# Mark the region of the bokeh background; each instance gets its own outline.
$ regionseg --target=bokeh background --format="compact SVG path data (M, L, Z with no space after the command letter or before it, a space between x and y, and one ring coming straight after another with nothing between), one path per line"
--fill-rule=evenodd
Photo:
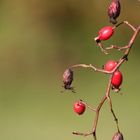
M85 69L77 69L74 73L74 80L73 85L78 93L73 93L69 91L61 93L62 87L62 75L64 70L69 66L73 64L80 63L93 64L100 68L109 59L117 60L123 53L111 50L111 54L105 56L97 46L93 40L97 35L98 30L103 26L110 25L106 11L111 0L59 0L1 0L0 3L0 139L3 140L74 140L84 140L85 138L72 135L71 133L73 130L86 131L91 131L94 115L91 111L87 110L84 115L80 116L76 115L73 111L73 102L79 99L83 99L93 106L97 106L102 96L104 95L107 84L108 76L100 73L95 73L91 70ZM114 109L119 120L121 130L126 140L140 139L139 131L140 129L140 97L139 90L140 73L139 75L140 67L139 63L140 55L140 36L138 36L129 57L129 61L121 67L124 78L120 94L111 92ZM111 140L113 135L116 131L116 126L106 102L101 111L97 132L97 136L99 140ZM140 24L140 2L137 0L122 0L122 11L118 21L126 20L135 25ZM113 37L109 41L103 42L107 46L110 44L115 44L123 46L128 42L133 32L126 26L121 26L116 31ZM93 139L91 136L86 138L87 140Z

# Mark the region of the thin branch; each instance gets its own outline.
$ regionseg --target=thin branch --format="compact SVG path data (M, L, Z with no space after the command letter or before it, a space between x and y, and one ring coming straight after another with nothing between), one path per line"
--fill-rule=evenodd
M99 72L103 73L110 74L110 71L105 71L107 70L97 68L91 64L87 65L88 64L78 64L74 65L68 68L70 68L70 69L79 67L86 68L90 68L94 70L95 72Z
M127 60L127 57L133 44L135 39L136 39L137 36L140 31L140 27L139 25L136 29L129 42L128 45L127 45L124 47L122 47L126 49L124 55L120 60L120 61L116 67L111 71L107 71L102 69L99 69L94 66L91 64L88 65L84 64L77 64L70 67L71 68L83 67L84 68L90 68L97 72L103 72L101 73L111 74L115 72L115 70L119 68L122 63L126 60ZM130 26L130 24L125 24L128 25ZM127 22L126 22L124 23L129 23Z
M107 98L108 97L104 96L98 106L96 110L94 111L96 111L96 115L94 121L93 128L91 132L83 133L76 131L73 132L73 134L78 135L84 136L88 136L93 134L94 140L96 140L96 130L99 116L99 112L102 106Z
M96 112L96 114L93 125L93 129L92 129L94 134L96 135L96 130L98 122L99 117L99 113L102 106L107 98L105 97L107 96L104 96L101 101L97 107Z
M82 102L86 105L86 107L90 109L92 111L96 112L96 109L95 109L85 102L86 101L80 100Z
M124 22L121 22L114 27L119 27L120 25L125 24L129 27L135 32L136 30L136 28L131 24L127 21L122 21Z
M113 116L116 123L117 129L119 133L120 131L118 123L118 120L115 114L112 106L112 102L110 97L107 97L110 107L111 112Z
M106 48L106 50L117 49L115 50L122 51L128 48L128 46L120 47L121 46L112 45L111 46Z
M115 49L117 49L119 51L127 49L129 46L127 45L123 47L118 46L114 45L109 46L111 47L104 48L103 43L102 44L100 40L98 43L97 41L97 44L100 48L103 53L108 54L108 50ZM120 26L124 24L131 28L134 32L134 33L138 31L136 30L139 28L136 28L131 24L127 21L124 21L120 23L113 27L115 29ZM95 39L96 41L96 38Z
M107 50L103 48L105 47L103 45L100 40L98 43L97 41L97 45L101 48L100 49L104 54L108 54Z
M130 27L135 33L136 29L132 24L131 25L128 21L124 21L123 23Z
M93 132L81 133L83 132L74 131L71 133L75 135L88 136L93 134Z

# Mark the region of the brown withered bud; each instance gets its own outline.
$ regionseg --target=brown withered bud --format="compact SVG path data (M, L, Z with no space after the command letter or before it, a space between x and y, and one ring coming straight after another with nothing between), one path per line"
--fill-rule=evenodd
M116 133L115 133L112 139L113 140L124 140L122 133L118 132Z
M120 2L120 0L112 0L112 1L109 6L108 9L108 15L110 19L110 21L112 24L116 24L118 22L116 20L117 18L120 14L121 7Z
M70 69L66 69L63 74L63 82L64 86L62 86L66 89L73 89L71 86L73 79L73 71Z

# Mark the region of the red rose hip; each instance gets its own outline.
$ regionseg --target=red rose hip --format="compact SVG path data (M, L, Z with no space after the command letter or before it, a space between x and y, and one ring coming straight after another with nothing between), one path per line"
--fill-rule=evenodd
M115 72L114 73L111 81L111 85L112 84L114 88L119 89L119 88L122 83L123 78L122 74L119 70Z
M84 113L86 108L85 104L81 101L77 101L78 102L75 102L73 107L75 114L76 112L79 116L80 115Z
M107 40L112 36L114 32L114 28L111 26L107 26L103 27L99 32L98 35L99 36L95 38L95 41L98 42L103 40Z
M110 71L114 69L116 67L117 63L117 62L113 60L111 60L107 61L108 62L104 65L104 69L108 71Z

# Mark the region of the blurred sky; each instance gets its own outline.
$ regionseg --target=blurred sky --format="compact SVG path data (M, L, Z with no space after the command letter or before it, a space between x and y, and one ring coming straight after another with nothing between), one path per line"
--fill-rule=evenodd
M76 95L68 91L61 93L62 87L62 75L64 70L69 66L73 64L80 63L93 64L100 68L109 59L118 60L122 54L121 52L111 51L111 54L105 56L97 46L93 39L97 36L98 30L104 26L111 25L108 20L107 10L110 0L102 1L104 0L59 0L0 0L0 139L3 140L56 140L65 140L63 139L80 140L84 138L74 136L70 133L74 130L89 131L92 127L92 121L94 114L88 111L82 116L78 117L73 113L72 107L75 100L82 99L86 100L90 104L96 106L104 94L107 83L108 77L102 74L96 74L90 70L79 69L74 72L74 82L73 84L77 91ZM118 117L121 129L124 135L127 140L138 139L140 138L138 130L140 129L139 121L140 113L138 109L140 105L139 84L140 78L139 71L140 67L139 63L140 41L140 35L135 42L128 62L121 67L124 78L122 86L121 94L111 93L115 111ZM104 140L111 139L116 130L109 108L107 103L102 109L100 121L97 132L97 137ZM140 25L140 2L137 0L121 0L122 5L121 14L117 21L127 20L134 25ZM105 46L112 44L123 46L127 44L133 32L127 26L121 26L116 31L113 37L109 41L104 42ZM87 140L92 138L88 136Z

